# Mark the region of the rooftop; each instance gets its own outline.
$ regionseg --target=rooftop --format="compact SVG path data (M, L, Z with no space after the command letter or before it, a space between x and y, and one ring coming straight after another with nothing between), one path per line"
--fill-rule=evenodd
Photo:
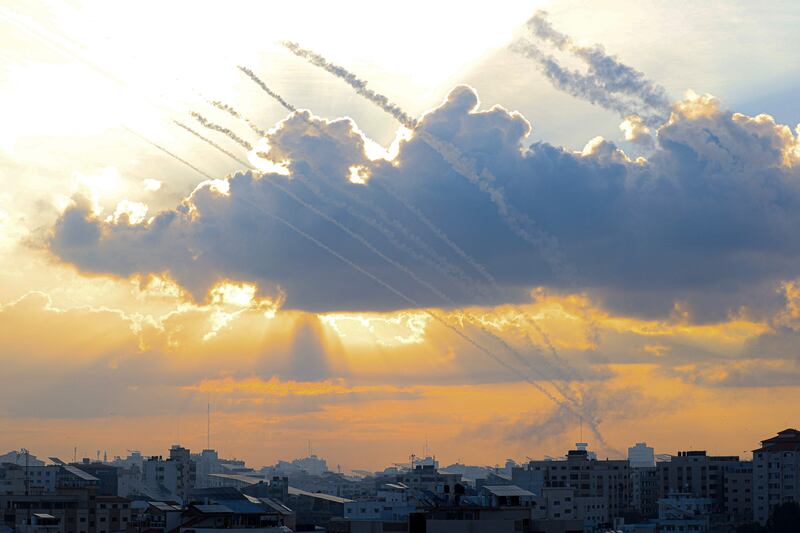
M521 488L515 485L501 485L497 486L483 486L481 490L485 490L498 497L511 497L515 496L520 497L535 497L534 493Z

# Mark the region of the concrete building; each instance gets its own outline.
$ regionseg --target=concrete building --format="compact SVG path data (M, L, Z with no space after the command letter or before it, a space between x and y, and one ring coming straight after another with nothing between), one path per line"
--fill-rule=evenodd
M710 456L704 451L681 451L669 461L659 462L656 467L659 486L659 498L667 498L674 493L682 493L689 494L696 498L708 498L711 502L711 513L720 516L724 516L726 503L725 494L725 473L727 468L739 464L739 456Z
M800 431L793 429L787 429L780 432L774 437L761 441L761 447L753 451L753 518L763 526L767 521L773 508L783 503L790 502L800 502Z
M488 485L481 488L479 495L482 503L487 507L532 507L536 504L534 503L535 495L531 492L513 485L500 485L492 486Z
M98 462L91 462L85 460L81 463L76 463L71 465L95 477L99 480L98 491L98 495L105 496L115 496L119 495L119 473L121 468Z
M657 472L656 467L643 468L632 468L631 472L632 490L632 505L635 511L647 518L653 518L657 516L658 509L657 502L659 495L659 490Z
M14 464L22 466L44 466L45 462L36 458L36 456L24 450L18 451L14 450L0 456L0 464Z
M427 491L442 499L452 502L459 491L458 487L462 487L460 474L447 474L439 472L431 465L416 465L413 470L408 470L397 475L396 482L401 483L413 490L423 491Z
M632 489L631 470L627 460L598 460L590 459L586 450L571 450L563 461L531 461L527 468L535 473L542 472L542 489L547 488L572 488L574 498L600 498L606 514L603 523L610 524L612 519L632 510ZM530 479L538 479L538 475L531 475ZM537 493L535 489L527 489Z
M742 461L736 464L725 467L725 520L733 525L753 522L753 464L749 461Z
M160 456L153 456L143 462L141 481L141 485L150 497L157 497L162 500L182 501L182 499L178 494L178 464L174 461L165 460Z
M655 456L653 447L648 447L645 442L640 442L631 447L628 448L628 458L631 468L650 468L655 467Z
M402 523L407 522L409 514L417 510L417 506L411 496L409 488L403 484L389 483L380 488L375 499L371 500L355 501L344 503L344 519L352 521L368 521Z
M711 503L710 498L698 498L688 493L680 493L676 492L658 500L659 509L657 523L657 532L701 533L708 531L710 527Z
M177 494L182 501L186 501L189 493L196 483L196 463L192 460L190 450L176 444L171 447L170 451L169 460L176 463L176 486Z

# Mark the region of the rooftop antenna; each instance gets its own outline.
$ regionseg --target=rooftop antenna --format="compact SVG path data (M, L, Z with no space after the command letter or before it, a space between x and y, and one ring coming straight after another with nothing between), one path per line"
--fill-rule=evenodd
M583 442L584 442L583 438L582 429L582 415L579 415L580 435L580 441Z
M76 463L77 461L77 446L74 446L73 455L73 463Z
M210 441L210 398L207 404L207 449L211 450Z

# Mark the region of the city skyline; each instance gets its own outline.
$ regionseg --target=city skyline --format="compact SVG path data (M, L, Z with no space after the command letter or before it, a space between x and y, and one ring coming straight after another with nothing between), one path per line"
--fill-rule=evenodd
M453 2L412 2L399 6L351 1L335 6L313 1L274 6L235 1L224 8L180 2L110 6L98 0L0 3L0 182L0 450L25 449L70 459L75 446L93 460L97 451L166 450L176 442L196 451L207 446L262 466L304 454L308 444L334 464L371 470L429 448L443 463L490 464L510 458L561 456L577 442L587 442L598 457L621 458L632 444L644 441L661 453L695 450L747 458L762 439L800 425L800 106L800 53L792 47L800 12L794 2L648 3L572 0L476 3L472 9Z

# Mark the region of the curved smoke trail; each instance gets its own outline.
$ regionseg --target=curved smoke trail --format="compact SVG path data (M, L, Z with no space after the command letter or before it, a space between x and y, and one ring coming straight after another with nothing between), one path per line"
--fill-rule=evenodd
M616 57L609 55L601 45L580 46L569 36L554 29L545 12L539 11L527 21L526 26L532 38L548 43L558 50L572 54L588 66L586 73L564 67L551 55L547 54L528 38L517 38L510 46L511 50L535 61L540 69L556 88L600 106L616 112L624 117L631 115L641 116L649 126L662 124L670 109L670 100L666 91L663 87L645 77L643 73L619 61Z

